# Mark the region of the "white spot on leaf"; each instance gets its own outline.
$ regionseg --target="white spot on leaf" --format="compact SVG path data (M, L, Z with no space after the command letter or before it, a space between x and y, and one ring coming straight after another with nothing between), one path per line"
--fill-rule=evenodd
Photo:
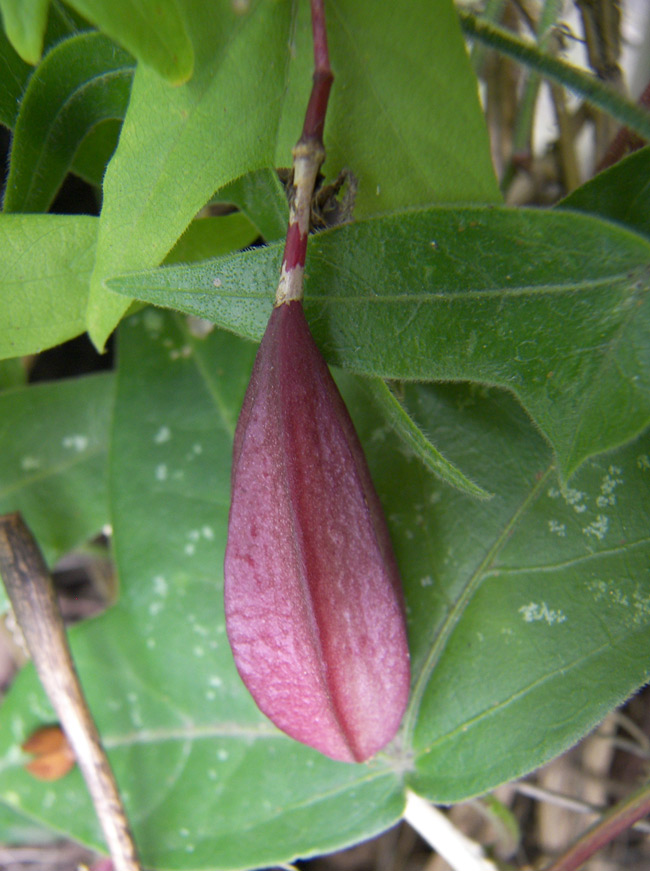
M617 486L625 483L620 476L623 472L618 466L610 465L608 471L602 480L601 484L600 493L596 500L597 507L602 508L616 505L616 497L613 492Z
M576 513L582 513L586 510L586 506L583 501L586 498L587 494L574 488L567 488L563 495L566 503L572 507Z
M566 524L561 523L554 519L550 519L548 522L548 525L550 532L556 534L561 537L566 537Z
M84 451L88 446L89 440L86 435L78 434L73 434L65 437L62 440L63 447L74 450L79 453Z
M186 359L190 357L192 353L192 349L190 345L185 345L178 349L171 349L169 352L169 359L173 361L180 359Z
M154 437L154 442L157 444L162 444L170 440L171 436L171 431L168 426L162 425Z
M550 609L545 602L537 603L532 602L528 604L521 606L518 610L522 615L525 622L529 623L534 622L545 621L548 625L552 625L565 622L567 619L566 615L560 610Z
M609 524L609 520L607 516L602 515L598 515L595 520L582 530L586 536L592 536L600 540L604 538L608 530Z

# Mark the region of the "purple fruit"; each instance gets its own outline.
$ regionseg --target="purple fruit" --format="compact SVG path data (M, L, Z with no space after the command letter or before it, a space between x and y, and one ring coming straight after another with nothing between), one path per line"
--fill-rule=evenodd
M370 758L396 735L407 703L410 679L409 659L400 579L383 513L354 426L326 364L311 335L299 300L275 307L258 352L234 439L231 506L225 564L225 605L227 630L238 671L260 709L285 733L335 759L360 762Z

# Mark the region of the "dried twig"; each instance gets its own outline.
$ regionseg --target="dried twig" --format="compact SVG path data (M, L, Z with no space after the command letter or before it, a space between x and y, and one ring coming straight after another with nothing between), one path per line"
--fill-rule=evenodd
M42 684L58 716L87 784L113 860L115 871L140 871L133 839L113 773L101 744L100 737L87 705L72 658L51 577L38 546L19 513L0 516L0 570L14 613Z

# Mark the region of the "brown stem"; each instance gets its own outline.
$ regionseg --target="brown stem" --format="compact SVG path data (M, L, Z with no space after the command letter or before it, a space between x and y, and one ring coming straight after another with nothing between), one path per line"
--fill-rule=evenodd
M115 779L102 746L99 734L87 705L72 658L63 622L50 575L37 543L19 513L0 516L0 571L13 611L42 684L55 710L85 779L106 839L116 871L140 871L135 846Z
M575 128L571 117L567 109L564 89L554 83L550 85L559 133L559 138L558 142L561 168L565 189L568 194L580 185L580 174L575 147Z
M624 801L618 804L597 823L585 832L562 856L547 867L544 871L575 871L592 855L615 838L619 834L650 813L650 784L645 784Z
M325 151L323 143L323 134L328 101L334 73L330 69L324 7L324 0L311 0L312 25L314 49L314 69L312 90L306 112L301 136L293 150L293 190L290 203L290 214L280 279L276 294L276 306L295 300L301 300L304 292L304 270L311 213L311 203L319 170L325 159Z

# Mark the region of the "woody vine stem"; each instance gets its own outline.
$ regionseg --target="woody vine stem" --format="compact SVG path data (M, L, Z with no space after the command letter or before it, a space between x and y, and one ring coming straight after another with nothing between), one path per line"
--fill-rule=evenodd
M325 159L325 150L323 142L323 133L329 95L334 76L330 67L324 7L324 0L311 0L311 7L314 53L314 69L312 90L306 112L301 136L293 150L293 187L290 199L290 213L280 279L276 294L275 306L295 300L301 300L304 292L304 270L310 224L312 198L319 171Z

